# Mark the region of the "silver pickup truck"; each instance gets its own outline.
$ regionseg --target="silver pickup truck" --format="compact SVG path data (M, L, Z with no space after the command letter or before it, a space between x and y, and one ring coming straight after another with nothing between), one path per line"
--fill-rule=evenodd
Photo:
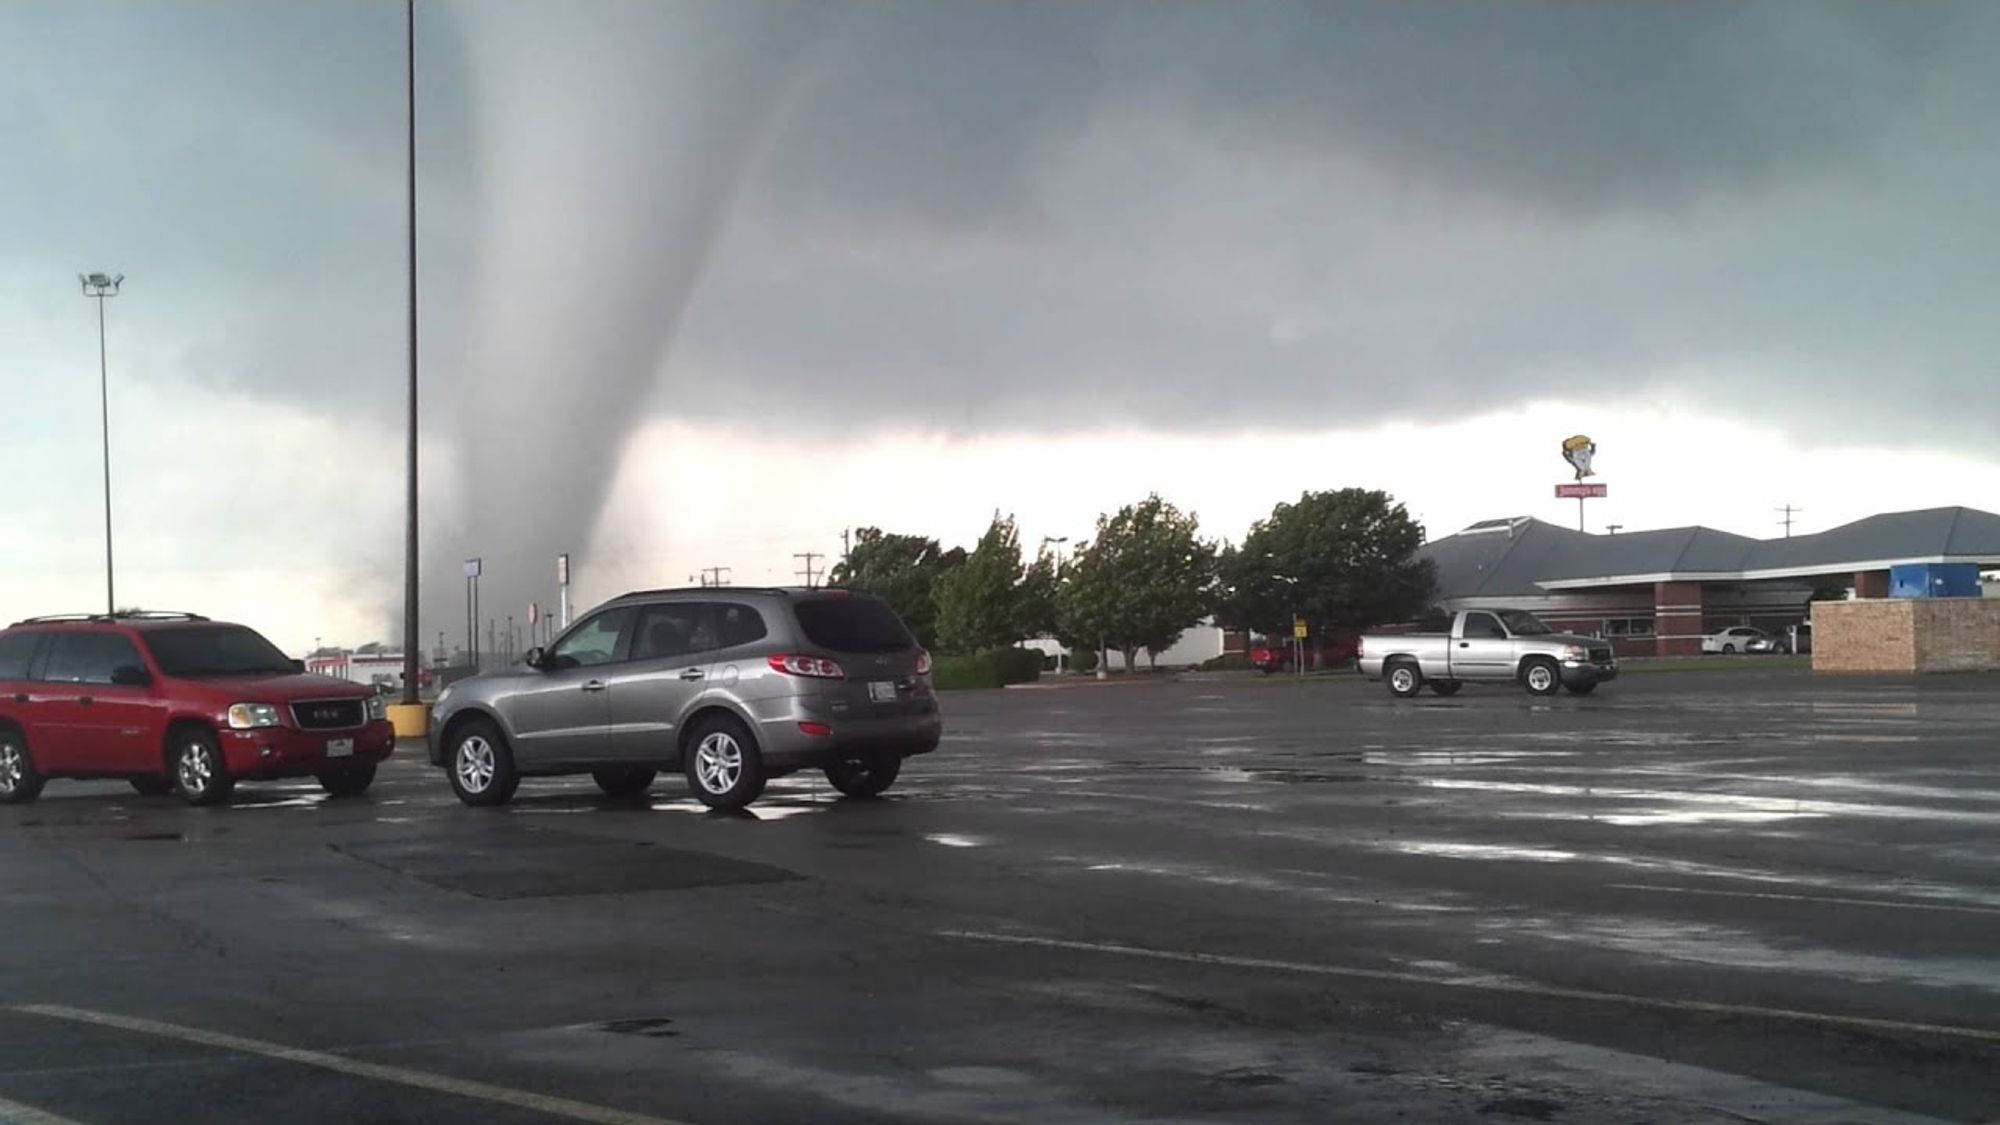
M1589 694L1599 684L1616 678L1619 670L1608 641L1558 634L1530 613L1514 610L1469 610L1454 615L1448 632L1364 635L1360 640L1359 667L1368 680L1386 680L1392 693L1402 698L1417 695L1427 684L1438 696L1454 695L1465 683L1515 683L1537 696L1554 695L1565 689L1576 695Z

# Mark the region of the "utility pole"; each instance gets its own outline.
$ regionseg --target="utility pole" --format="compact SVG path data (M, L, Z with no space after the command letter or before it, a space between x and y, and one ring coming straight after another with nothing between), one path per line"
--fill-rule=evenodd
M851 554L851 529L843 529L842 536L843 545L842 556L842 563L846 564L850 562Z
M726 576L734 568L723 566L703 568L702 574L703 578L702 583L703 587L719 587L727 585Z
M417 650L420 644L419 580L419 486L418 306L416 114L414 0L406 0L406 164L407 344L406 401L405 557L403 643L404 648L402 705L413 706L419 703L419 670Z
M1773 510L1781 512L1783 517L1780 522L1785 532L1785 538L1791 539L1794 522L1794 516L1803 513L1804 509L1795 507L1789 504Z
M815 587L815 563L826 556L822 554L813 552L794 553L794 558L803 562L804 569L798 573L805 579L806 588L811 589Z
M1615 535L1623 529L1624 525L1620 524L1611 524L1607 525L1607 534Z

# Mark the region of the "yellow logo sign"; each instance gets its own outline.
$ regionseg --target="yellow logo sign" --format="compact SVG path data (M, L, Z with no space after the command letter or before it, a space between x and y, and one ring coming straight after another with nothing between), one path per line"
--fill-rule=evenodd
M1592 467L1596 446L1593 440L1587 436L1579 434L1566 439L1562 444L1563 457L1575 470L1576 479L1580 481L1594 475Z

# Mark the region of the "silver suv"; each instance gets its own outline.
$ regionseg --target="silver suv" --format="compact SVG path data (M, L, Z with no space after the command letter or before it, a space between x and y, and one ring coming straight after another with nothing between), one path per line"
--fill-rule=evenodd
M713 808L738 809L758 799L768 779L817 766L844 795L875 796L894 783L904 758L936 749L942 724L930 678L930 659L889 605L874 597L838 590L707 588L630 593L593 610L545 649L530 650L521 666L453 683L436 701L429 746L431 764L446 769L459 800L476 807L506 803L523 777L589 773L608 796L635 797L647 792L661 769L681 769L698 799Z

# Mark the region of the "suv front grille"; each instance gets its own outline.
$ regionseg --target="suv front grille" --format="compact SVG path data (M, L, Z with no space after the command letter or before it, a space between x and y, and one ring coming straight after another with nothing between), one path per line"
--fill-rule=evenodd
M327 730L353 728L365 725L365 708L362 700L323 700L296 703L291 706L293 717L299 728L306 730Z

